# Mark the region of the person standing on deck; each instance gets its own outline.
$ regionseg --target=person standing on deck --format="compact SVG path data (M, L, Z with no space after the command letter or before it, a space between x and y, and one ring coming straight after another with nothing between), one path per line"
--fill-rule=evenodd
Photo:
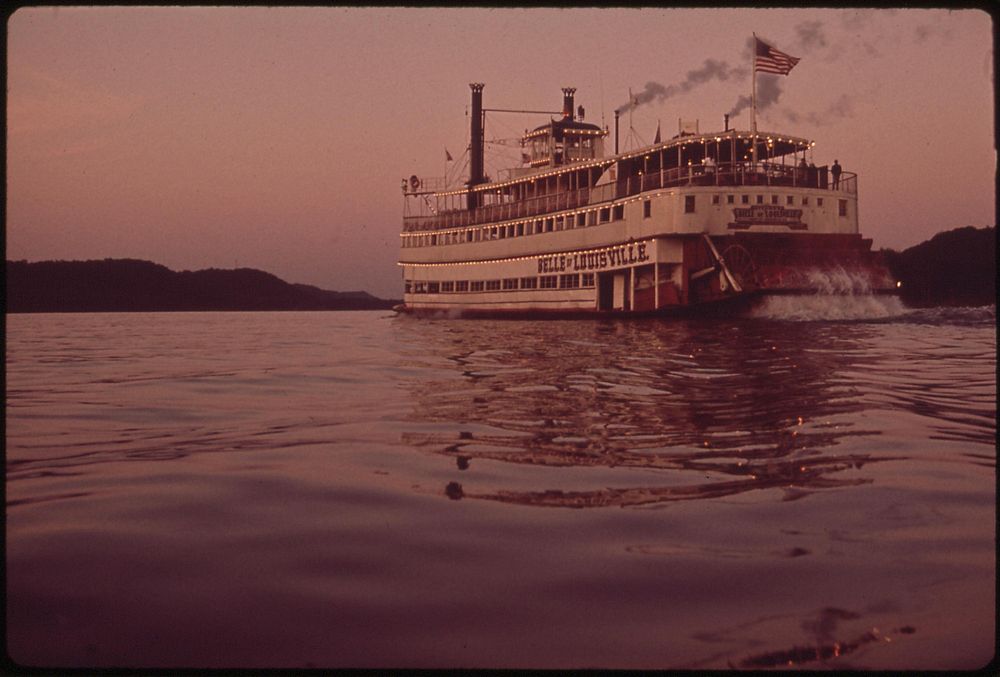
M836 190L839 188L839 181L842 169L837 160L835 159L833 164L831 170L833 181L833 189Z

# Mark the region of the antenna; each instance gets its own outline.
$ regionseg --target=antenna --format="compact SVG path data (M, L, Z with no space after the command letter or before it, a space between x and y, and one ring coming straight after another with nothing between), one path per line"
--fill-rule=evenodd
M605 112L603 86L603 68L600 68L599 71L600 95L601 103L601 126L606 129L607 126L605 118ZM617 154L617 148L616 151Z

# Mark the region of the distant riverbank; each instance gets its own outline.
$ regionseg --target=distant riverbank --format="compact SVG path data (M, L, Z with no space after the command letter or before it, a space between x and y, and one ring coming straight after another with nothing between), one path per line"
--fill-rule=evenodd
M388 309L401 301L381 299L362 291L336 292L308 285L288 283L269 273L247 268L228 270L212 269L176 272L153 262L130 259L106 259L85 261L6 261L6 308L8 313L55 312L240 311L307 310L359 310Z
M920 307L939 306L979 306L996 304L996 227L975 228L968 226L940 233L926 241L900 252L888 249L881 250L894 277L901 282L900 297L907 305Z
M389 309L402 301L382 299L362 291L337 292L302 284L292 284L264 271L246 268L228 270L214 269L176 272L153 262L131 259L108 259L84 261L6 261L6 307L7 313L56 312L243 311L304 310L358 310ZM970 226L939 233L929 240L899 252L887 248L881 251L893 276L901 282L900 296L907 305L919 307L938 306L978 306L996 304L996 227L974 228Z

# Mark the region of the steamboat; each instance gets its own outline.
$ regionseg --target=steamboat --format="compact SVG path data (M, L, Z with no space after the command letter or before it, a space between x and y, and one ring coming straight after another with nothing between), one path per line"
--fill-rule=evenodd
M468 181L451 189L444 179L413 176L403 180L404 209L400 261L404 285L402 312L479 316L522 314L533 315L650 314L704 311L736 312L767 294L812 293L836 278L847 292L893 293L895 285L868 240L858 232L858 176L835 165L818 167L806 162L816 142L782 133L730 129L727 115L723 131L707 133L681 129L672 139L618 152L618 112L615 118L614 153L604 155L609 129L584 121L584 107L574 108L574 88L564 88L562 111L548 111L549 121L521 137L522 162L492 178L484 173L485 133L484 84L473 82L472 87Z

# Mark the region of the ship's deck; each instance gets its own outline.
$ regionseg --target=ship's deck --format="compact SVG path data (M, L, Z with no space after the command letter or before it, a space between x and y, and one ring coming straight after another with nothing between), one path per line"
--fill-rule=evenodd
M854 196L857 191L857 174L843 171L836 186L827 167L804 167L773 163L757 163L756 169L748 162L671 168L624 178L600 185L565 191L555 194L487 205L472 210L462 209L443 211L431 216L413 216L404 218L403 232L433 231L535 216L570 209L601 204L656 189L691 186L759 187L764 186L811 189L825 189Z

